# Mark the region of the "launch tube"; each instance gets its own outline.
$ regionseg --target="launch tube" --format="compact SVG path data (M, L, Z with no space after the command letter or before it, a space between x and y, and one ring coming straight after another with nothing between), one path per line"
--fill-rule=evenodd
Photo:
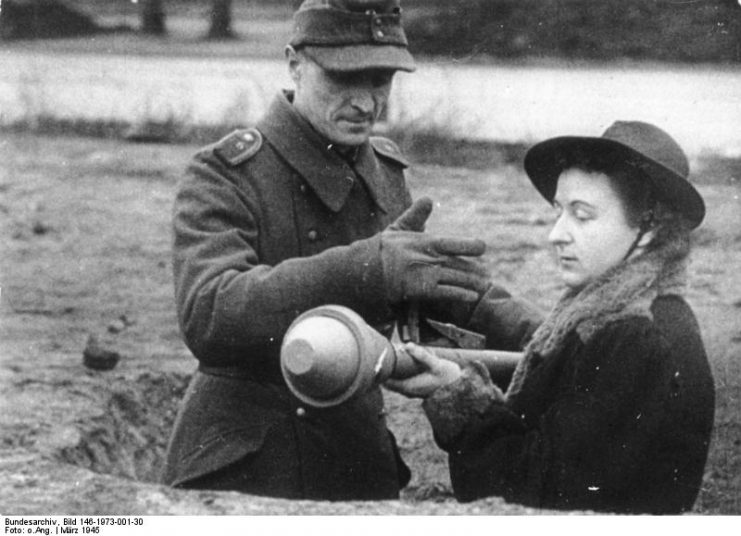
M349 308L333 305L328 305L312 309L299 316L287 330L281 349L281 370L288 386L295 395L304 402L315 407L332 407L347 401L390 378L401 379L413 376L424 369L408 354L402 345L396 345L366 324L362 318ZM490 350L469 350L453 348L425 347L439 357L461 364L475 360L482 362L488 369L494 381L501 384L508 381L521 357L521 353Z

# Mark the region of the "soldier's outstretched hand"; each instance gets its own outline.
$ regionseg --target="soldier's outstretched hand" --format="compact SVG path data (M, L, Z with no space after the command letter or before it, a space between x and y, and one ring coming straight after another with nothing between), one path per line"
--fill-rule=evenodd
M461 301L470 302L477 301L489 286L491 278L489 273L478 258L485 252L485 244L482 240L476 239L441 237L418 232L406 231L387 231L381 234L380 253L383 270L386 297L389 303L396 304L410 300L433 301Z
M403 231L423 232L425 229L425 224L431 213L433 208L433 202L430 198L425 196L417 200L396 220L386 229L390 230Z

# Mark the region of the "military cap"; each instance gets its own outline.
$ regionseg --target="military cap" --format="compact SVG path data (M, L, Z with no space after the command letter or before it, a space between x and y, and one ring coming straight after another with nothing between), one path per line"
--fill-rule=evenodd
M289 44L296 49L303 49L305 53L324 69L338 71L351 71L378 68L400 70L410 72L415 69L414 61L408 50L408 42L401 23L401 9L399 0L304 0L294 15L293 35Z

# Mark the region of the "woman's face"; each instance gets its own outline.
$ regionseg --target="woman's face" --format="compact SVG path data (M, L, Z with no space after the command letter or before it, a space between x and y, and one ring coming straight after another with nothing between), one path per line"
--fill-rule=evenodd
M575 289L579 289L622 261L639 232L639 228L628 223L621 199L611 186L609 177L602 173L584 171L574 167L562 172L558 180L554 204L558 216L548 239L555 249L560 276L566 285Z

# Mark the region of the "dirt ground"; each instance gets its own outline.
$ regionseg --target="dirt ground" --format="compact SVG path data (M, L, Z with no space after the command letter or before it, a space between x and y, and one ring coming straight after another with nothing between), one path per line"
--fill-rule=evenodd
M0 426L0 503L3 514L524 514L536 512L494 498L461 506L451 499L444 455L435 447L418 403L391 394L387 397L392 427L415 476L399 501L372 503L330 503L274 500L229 493L175 491L156 483L169 430L181 395L195 363L181 341L175 321L170 266L170 210L176 182L194 147L169 145L139 145L109 140L0 133ZM703 487L695 512L711 514L741 514L741 380L738 357L741 346L741 287L737 269L741 262L741 208L738 164L717 160L692 163L702 178L700 187L709 207L707 221L698 232L689 301L699 317L717 385L716 429ZM503 283L547 308L558 292L548 255L542 248L548 227L547 209L515 166L478 171L430 166L414 166L409 178L414 196L429 195L439 202L428 229L461 236L474 232L488 242L487 260ZM92 370L83 364L83 352L93 336L103 348L121 355L113 371Z

